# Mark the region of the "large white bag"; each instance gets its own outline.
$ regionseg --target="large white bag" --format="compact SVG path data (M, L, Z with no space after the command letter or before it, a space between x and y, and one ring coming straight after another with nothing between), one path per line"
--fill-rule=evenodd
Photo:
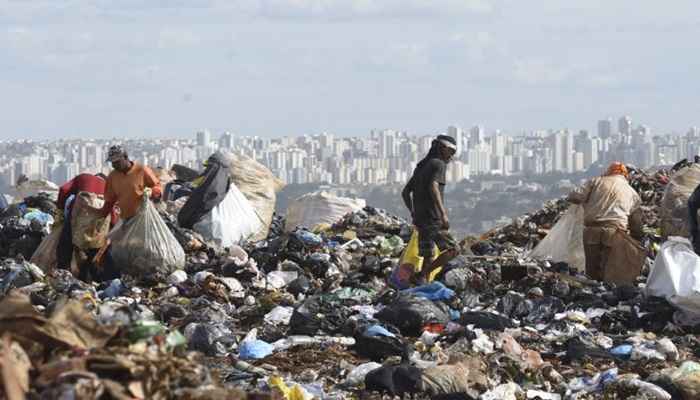
M367 202L363 199L354 199L335 196L324 191L303 195L290 204L287 210L285 228L286 232L292 232L298 227L305 227L311 229L317 225L323 223L332 224L339 221L342 217L349 213L357 211L365 207Z
M695 253L689 240L681 237L670 237L661 247L647 280L646 289L647 295L652 296L663 297L682 312L682 321L691 325L700 323L700 257Z
M250 239L253 241L262 240L267 237L275 209L276 201L276 193L280 191L284 186L283 182L272 174L272 172L263 165L251 158L240 154L232 153L226 155L230 164L230 168L232 180L238 188L252 204L263 223L262 228Z
M251 238L263 228L263 223L250 202L234 184L231 184L228 192L222 201L204 216L202 220L193 226L193 230L199 233L205 238L213 241L222 247L228 247Z
M556 262L565 262L580 271L585 271L585 254L583 244L583 232L584 210L582 205L571 205L564 214L552 228L545 238L529 253L529 257L536 259L549 260Z
M160 216L148 196L144 196L143 201L137 214L126 222L122 219L108 236L111 241L111 253L117 268L136 277L147 277L164 278L175 270L185 268L185 252L166 224Z

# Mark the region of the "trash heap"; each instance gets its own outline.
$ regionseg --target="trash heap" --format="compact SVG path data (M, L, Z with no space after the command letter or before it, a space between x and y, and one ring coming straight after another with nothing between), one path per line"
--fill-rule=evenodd
M44 236L49 232L50 227L53 223L56 210L55 204L45 193L27 197L20 203L9 205L6 209L0 210L0 258L14 257L20 254L26 259L30 259L34 251L39 245Z
M643 276L636 286L616 286L587 279L565 264L529 260L523 256L556 222L566 205L560 199L473 244L445 267L439 281L398 292L385 285L412 233L408 222L369 206L348 214L335 223L285 229L282 218L273 215L270 233L264 240L223 248L192 230L181 228L166 203L159 213L186 253L186 266L161 280L132 276L100 284L86 284L63 270L45 272L21 258L5 258L0 268L0 366L6 398L147 399L377 399L409 395L415 399L684 399L700 399L700 341L697 328L680 324L675 317L677 310L663 298L645 296ZM645 194L645 205L653 215L664 187L655 176L636 176L632 186ZM656 238L654 219L648 219L649 238Z

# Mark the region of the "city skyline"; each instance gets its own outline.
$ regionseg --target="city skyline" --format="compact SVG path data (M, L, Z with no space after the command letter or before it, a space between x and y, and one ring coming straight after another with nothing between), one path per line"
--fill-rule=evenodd
M511 136L497 131L489 135L483 126L477 125L467 128L451 125L433 134L415 134L405 131L388 129L372 130L369 136L345 137L327 133L294 137L265 138L225 132L198 131L186 138L142 139L93 139L34 141L0 141L0 186L11 187L22 175L32 179L49 179L61 184L79 173L109 172L110 167L104 160L108 147L119 143L126 148L132 159L145 165L169 170L175 163L200 170L204 161L214 152L221 150L245 155L264 165L286 184L326 183L333 185L374 185L405 183L421 158L427 153L436 134L447 134L456 139L457 151L447 170L447 181L454 183L469 179L473 176L523 176L556 173L571 174L582 173L601 162L619 161L644 168L661 165L671 165L683 158L693 158L700 155L700 128L691 126L683 136L657 132L630 116L624 115L614 119L609 117L598 120L596 131L560 129L535 131Z
M407 127L426 133L446 122L468 126L474 121L509 132L547 127L596 128L587 124L608 113L643 116L653 129L684 132L698 113L697 85L694 73L700 63L694 40L700 32L695 1L681 0L669 4L620 0L514 2L506 0L239 0L86 2L74 1L3 1L0 17L0 69L4 78L0 84L0 138L183 136L202 128L268 137L329 131L345 136L365 134L370 128Z

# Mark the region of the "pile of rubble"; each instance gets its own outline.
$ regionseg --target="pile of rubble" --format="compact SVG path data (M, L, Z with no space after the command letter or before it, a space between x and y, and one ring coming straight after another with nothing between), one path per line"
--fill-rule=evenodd
M44 272L15 253L7 255L0 268L0 364L6 398L145 399L339 399L410 395L414 398L505 399L700 399L700 342L693 327L681 326L674 318L675 309L662 299L643 296L643 276L636 287L619 287L588 280L566 265L528 260L522 256L544 236L567 206L559 199L474 243L444 269L439 282L397 292L385 283L411 235L411 228L405 221L370 206L347 215L335 224L285 232L282 219L275 216L267 239L222 250L195 232L178 227L175 216L162 209L161 215L187 254L186 269L172 273L165 281L145 281L132 276L100 284L85 284L63 270ZM650 214L656 213L665 173L634 176L633 185L641 194ZM658 244L655 218L647 219L648 239Z

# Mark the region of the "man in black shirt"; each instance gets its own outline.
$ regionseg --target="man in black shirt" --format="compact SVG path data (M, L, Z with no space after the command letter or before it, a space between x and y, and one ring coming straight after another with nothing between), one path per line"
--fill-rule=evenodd
M424 283L434 269L445 264L457 255L458 245L448 232L449 222L443 200L445 182L446 166L454 155L457 148L455 139L445 135L440 135L433 141L428 155L418 163L411 178L403 190L402 195L405 204L410 211L419 236L419 251L424 260L424 264L417 283ZM441 253L439 257L433 260L434 256L434 248L436 244Z

